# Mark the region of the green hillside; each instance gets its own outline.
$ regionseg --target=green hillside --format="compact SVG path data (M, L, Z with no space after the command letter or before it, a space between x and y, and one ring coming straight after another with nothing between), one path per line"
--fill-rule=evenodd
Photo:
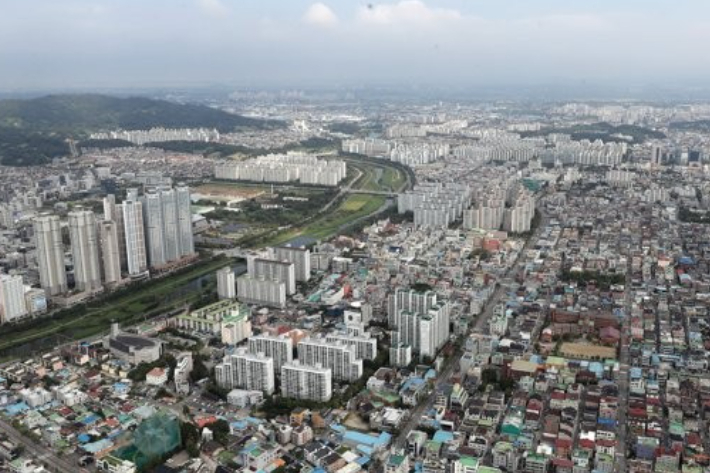
M284 126L281 122L254 119L232 114L201 105L181 104L141 97L121 98L100 95L82 94L78 95L53 95L27 100L9 99L0 101L0 161L7 165L32 165L46 163L54 157L66 155L69 151L66 138L85 139L91 132L121 129L130 130L156 127L175 128L215 128L222 132L228 132L240 129L265 129Z

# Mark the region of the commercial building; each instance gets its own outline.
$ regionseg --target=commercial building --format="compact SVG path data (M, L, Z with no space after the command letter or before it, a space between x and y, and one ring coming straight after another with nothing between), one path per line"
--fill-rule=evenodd
M238 388L250 390L258 390L263 392L268 395L274 393L274 360L262 354L250 354L244 349L240 349L234 354L226 356L221 363L215 367L215 374L218 385L224 388L231 389Z
M96 292L102 289L100 265L99 260L99 239L97 233L97 226L94 213L88 210L78 210L68 213L68 219L76 290L83 292Z
M28 314L24 290L23 280L21 276L0 275L0 323L10 322Z
M111 327L111 332L107 340L108 347L113 355L118 358L127 361L132 364L146 363L150 363L159 359L162 354L162 345L160 340L146 337L134 334L124 333L119 330L118 324L114 323Z
M298 360L307 365L314 366L319 365L331 369L333 380L340 381L354 381L360 378L363 372L363 360L357 358L355 348L340 342L329 343L325 338L306 338L298 343L297 347L298 353Z
M68 288L64 260L64 247L62 241L60 222L59 217L55 215L41 215L36 218L34 222L34 228L37 250L37 260L39 268L41 286L49 296L55 296L61 294L66 293Z
M321 402L326 402L330 400L332 396L332 372L329 368L325 368L321 366L312 366L301 364L298 360L284 365L281 367L281 395L284 397Z
M293 342L292 338L286 335L275 336L263 334L250 337L248 341L248 351L253 354L262 353L274 359L274 368L277 373L280 373L280 369L284 364L289 363L293 360Z
M286 288L285 283L267 279L263 277L256 278L246 274L237 279L237 295L240 300L246 303L281 308L285 307L286 301Z

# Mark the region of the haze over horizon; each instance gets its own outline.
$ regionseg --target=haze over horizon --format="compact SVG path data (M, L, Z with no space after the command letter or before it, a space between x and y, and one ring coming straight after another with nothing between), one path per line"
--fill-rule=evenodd
M220 84L234 86L351 86L367 84L433 84L445 86L530 85L548 84L632 86L636 84L698 86L710 77L710 61L694 52L710 41L710 3L699 0L642 0L574 2L555 0L493 2L489 0L397 0L367 3L342 0L262 0L254 3L235 0L120 0L30 0L22 1L0 0L0 90L73 89L104 87L148 87Z

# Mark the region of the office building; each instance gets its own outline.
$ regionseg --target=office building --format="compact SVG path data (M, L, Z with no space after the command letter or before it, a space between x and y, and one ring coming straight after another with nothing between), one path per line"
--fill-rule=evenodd
M276 373L280 373L281 367L293 360L293 342L292 338L286 335L274 336L262 334L257 336L250 337L248 341L248 352L254 354L262 353L269 357L273 358L274 362L274 368Z
M330 400L332 396L332 373L330 369L319 366L310 366L302 364L298 361L293 361L282 366L281 371L281 394L283 397L320 402L326 402Z
M277 247L272 250L276 259L289 262L294 264L296 282L307 282L310 278L311 267L310 260L310 251L304 247L294 247L286 245L286 246Z
M36 218L34 224L34 228L37 250L37 260L39 268L41 286L50 297L65 293L68 290L64 259L64 249L61 232L59 217L55 215L41 215Z
M262 277L269 280L274 280L285 284L287 295L295 294L296 290L295 265L288 261L277 260L261 258L247 258L248 274L254 278Z
M98 235L100 250L100 257L103 281L106 285L111 286L121 282L121 264L118 225L115 221L105 220L98 223Z
M298 343L298 357L299 361L307 365L313 366L318 365L331 369L333 380L338 381L354 381L358 379L362 376L363 368L363 360L357 358L355 348L339 342L330 343L324 338L306 338Z
M97 226L93 211L86 210L77 210L69 213L68 218L73 265L74 269L75 289L81 292L96 292L102 289L100 264L99 259L99 239L97 233Z
M225 267L217 271L216 275L217 283L217 292L220 299L236 299L236 278L234 272L231 267Z
M279 308L284 308L286 304L286 288L284 283L272 280L268 280L262 277L258 278L245 274L237 279L237 295L240 300L246 303Z
M261 391L268 395L274 393L274 360L262 354L250 354L244 349L240 349L234 354L226 356L221 363L215 367L215 374L218 385L223 388L232 389L236 388Z
M12 276L4 274L0 276L0 323L5 323L13 321L28 314L24 290L23 280L21 276Z
M147 272L148 266L147 262L142 203L135 199L136 193L132 192L122 204L123 221L124 229L124 236L126 247L127 269L129 276L136 277L143 275Z

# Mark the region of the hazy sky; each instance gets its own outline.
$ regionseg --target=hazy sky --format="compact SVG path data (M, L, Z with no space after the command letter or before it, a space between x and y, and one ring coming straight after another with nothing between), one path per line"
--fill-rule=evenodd
M396 83L431 83L463 85L581 83L662 84L685 82L701 83L710 78L710 0L393 0L367 3L354 0L83 0L0 0L0 89L225 84L250 86L269 85L346 85Z

